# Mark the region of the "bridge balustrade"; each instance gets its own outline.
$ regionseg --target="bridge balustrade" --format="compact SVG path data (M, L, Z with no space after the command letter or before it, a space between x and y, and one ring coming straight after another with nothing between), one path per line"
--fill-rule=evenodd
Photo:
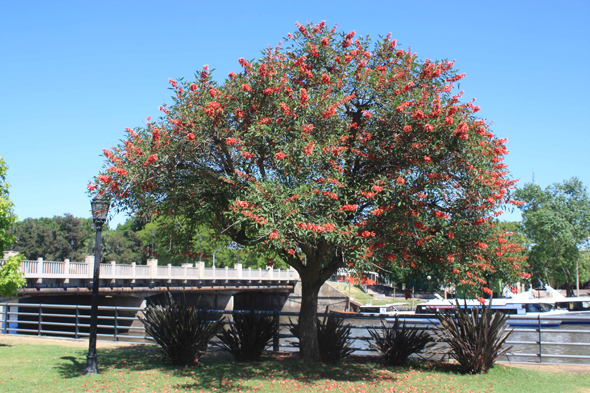
M65 266L65 262L58 262L48 261L43 263L42 274L48 276L63 275L65 274L64 270Z
M26 260L21 262L21 270L25 275L29 275L37 273L38 267L37 269L38 261Z
M136 279L145 279L150 277L150 273L149 266L141 265L136 265L135 268L135 275Z
M157 266L157 260L149 260L148 265L126 264L118 264L114 262L100 264L100 279L123 280L153 280L181 281L195 280L246 281L296 281L300 278L293 268L286 270L282 269L262 268L255 269L249 268L243 269L241 264L235 264L234 268L225 267L221 268L209 267L204 267L204 262L198 262L195 266L188 264L181 266ZM89 258L86 262L54 261L45 261L41 257L37 260L28 260L22 261L20 269L25 278L41 280L45 279L58 280L81 279L91 279L93 275L93 260ZM1 267L5 260L0 260Z
M69 274L72 276L76 276L76 278L81 277L85 277L88 273L87 268L88 270L88 266L86 263L72 262L70 263L70 267Z
M132 270L133 265L116 265L115 268L116 268L115 275L120 276L131 276L133 275Z
M100 264L100 277L103 278L111 278L115 276L112 266L112 264Z

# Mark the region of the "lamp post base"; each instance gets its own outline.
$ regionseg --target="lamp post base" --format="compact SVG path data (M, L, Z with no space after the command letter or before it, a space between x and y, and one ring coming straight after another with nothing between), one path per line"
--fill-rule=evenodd
M87 362L83 372L82 371L82 375L94 374L98 374L99 373L98 369L97 360L97 356L95 355L88 355L87 358Z

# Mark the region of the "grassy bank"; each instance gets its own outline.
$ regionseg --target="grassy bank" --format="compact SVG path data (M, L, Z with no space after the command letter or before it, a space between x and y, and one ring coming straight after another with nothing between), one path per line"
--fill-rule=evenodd
M402 298L398 298L394 299L390 298L376 298L369 294L362 291L359 287L355 285L351 285L346 282L338 282L330 281L329 284L330 285L347 295L350 293L350 297L355 300L362 304L367 304L380 305L392 303L403 303L412 304L412 300L406 300ZM419 304L422 300L414 299L414 305ZM403 295L402 293L398 293L399 297Z
M341 392L345 391L362 392L542 392L587 392L590 385L590 374L580 374L523 369L498 365L487 375L472 376L458 374L453 365L415 364L408 368L391 368L359 358L351 359L336 366L312 365L304 364L295 357L266 358L263 362L251 364L236 364L224 353L207 354L201 367L181 368L163 364L159 357L158 348L151 346L126 346L98 349L100 375L80 376L85 364L86 348L82 346L71 347L65 342L59 345L23 344L13 337L11 341L0 338L0 392L95 392L99 391L124 392L151 392L212 391L235 392Z

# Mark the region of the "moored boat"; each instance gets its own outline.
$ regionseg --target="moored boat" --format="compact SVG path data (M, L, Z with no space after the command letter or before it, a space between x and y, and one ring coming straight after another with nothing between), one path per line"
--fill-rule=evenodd
M567 317L569 313L567 310L559 309L555 308L553 302L541 299L523 298L495 299L486 302L486 306L509 315L507 322L508 326L529 327L557 327L561 325L563 317ZM420 325L435 325L439 323L436 313L455 309L458 305L469 309L482 307L482 304L476 299L461 299L457 300L453 299L433 299L417 306L416 311L413 315L399 315L398 318L407 324ZM386 321L393 322L396 318L387 318Z
M552 302L555 308L563 309L568 311L567 317L563 319L562 324L590 324L590 296L586 296L566 297L561 294L550 286L546 285L545 287L548 301Z
M393 316L403 312L399 310L396 306L407 304L405 303L397 303L399 304L389 303L391 304L379 305L372 305L372 304L360 306L359 309L359 314L362 316Z

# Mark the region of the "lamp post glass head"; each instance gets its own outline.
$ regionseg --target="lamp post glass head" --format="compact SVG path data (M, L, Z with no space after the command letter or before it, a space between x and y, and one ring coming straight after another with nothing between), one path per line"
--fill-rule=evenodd
M97 195L91 202L93 220L96 225L101 225L105 223L107 219L110 205L110 201L103 197Z

